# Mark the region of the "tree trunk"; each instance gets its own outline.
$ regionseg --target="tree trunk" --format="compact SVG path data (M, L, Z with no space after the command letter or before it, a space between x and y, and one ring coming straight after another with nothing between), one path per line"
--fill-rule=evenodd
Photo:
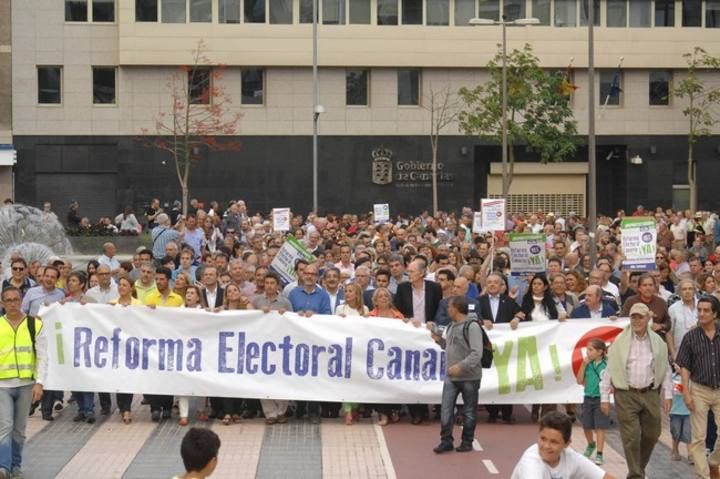
M433 216L436 216L438 213L438 193L437 164L438 138L433 142L432 147L432 202Z
M694 152L693 144L689 142L688 149L688 174L689 196L689 208L693 213L697 211L698 196L697 192L696 175L696 166L695 161L693 156Z

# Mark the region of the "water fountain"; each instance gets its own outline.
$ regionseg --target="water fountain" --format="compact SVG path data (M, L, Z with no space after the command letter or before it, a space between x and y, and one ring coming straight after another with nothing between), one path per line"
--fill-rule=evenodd
M36 260L46 264L52 255L65 256L73 254L72 246L66 236L64 227L53 213L45 213L37 208L20 204L12 204L0 207L0 256L3 268L10 269L9 259L15 254L19 254L29 263Z

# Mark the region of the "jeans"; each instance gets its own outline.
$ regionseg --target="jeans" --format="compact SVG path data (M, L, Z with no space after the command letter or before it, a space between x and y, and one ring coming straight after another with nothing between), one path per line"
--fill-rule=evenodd
M91 392L75 392L74 395L75 395L78 408L78 413L86 416L94 414L94 399L95 393Z
M451 444L453 443L453 437L454 415L458 395L462 395L463 401L463 414L464 418L463 422L462 439L462 443L472 443L474 439L474 435L477 419L477 410L480 381L452 381L446 378L443 387L441 410L441 442Z
M31 404L33 384L11 388L0 388L0 468L9 471L21 468L22 450L26 439L25 432L28 413Z

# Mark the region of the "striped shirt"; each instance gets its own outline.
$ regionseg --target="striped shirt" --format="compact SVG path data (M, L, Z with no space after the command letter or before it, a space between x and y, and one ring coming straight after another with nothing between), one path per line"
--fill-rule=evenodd
M165 256L165 248L168 243L181 239L182 235L175 230L164 226L156 226L151 232L151 236L153 241L152 250L154 258L159 259Z
M717 322L712 340L708 337L703 328L699 327L694 328L687 333L684 337L677 355L676 361L679 366L689 371L691 381L705 386L714 389L720 388L720 334Z

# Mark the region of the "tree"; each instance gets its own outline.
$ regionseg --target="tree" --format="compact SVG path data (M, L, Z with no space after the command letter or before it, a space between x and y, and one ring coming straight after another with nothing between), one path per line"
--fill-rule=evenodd
M459 102L455 95L451 94L449 86L443 89L435 89L431 84L427 99L423 103L423 107L430 112L430 139L432 155L432 200L433 216L437 215L438 211L438 188L437 181L438 147L441 131L457 120L459 113Z
M533 54L531 46L527 43L522 50L514 49L506 58L507 84L507 124L509 169L508 174L508 190L512 182L515 160L514 145L526 144L529 150L539 154L541 162L562 161L576 152L577 126L570 103L571 88L568 93L566 74L547 72L540 67L538 58ZM460 127L466 134L475 135L501 143L502 133L502 50L486 65L490 75L489 81L472 89L463 88L458 92L465 105L459 115Z
M688 105L683 111L684 116L688 119L688 180L691 211L697 211L698 203L696 160L694 156L694 147L700 137L709 135L713 126L720 122L713 109L720 104L720 87L709 87L699 74L702 69L720 69L720 58L711 56L703 48L695 47L694 52L683 54L688 66L687 75L679 81L673 91L674 95L680 98L687 99Z
M200 161L203 151L237 151L240 146L238 142L219 138L222 136L233 135L236 131L241 115L231 111L231 99L226 92L221 80L224 69L221 65L212 65L203 52L205 48L204 42L200 41L193 52L193 62L191 66L182 66L168 78L166 89L170 96L169 111L160 110L155 119L155 136L150 138L148 129L143 129L144 142L147 147L169 152L172 157L177 177L182 193L183 215L187 215L190 177L193 166Z

